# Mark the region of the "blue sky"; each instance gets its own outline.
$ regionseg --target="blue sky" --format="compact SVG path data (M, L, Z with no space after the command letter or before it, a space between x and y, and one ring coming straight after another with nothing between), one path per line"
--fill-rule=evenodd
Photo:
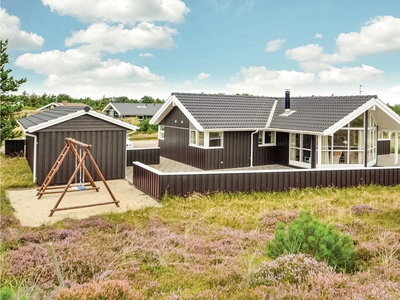
M10 67L15 78L27 77L29 81L21 87L19 92L56 94L65 93L75 97L90 97L97 100L102 97L121 96L140 98L145 95L166 99L171 92L238 93L273 96L284 96L284 89L290 89L292 95L359 95L360 85L363 94L377 94L385 103L400 104L400 6L399 0L371 1L326 0L322 1L299 0L220 0L67 0L1 0L1 39L9 39Z

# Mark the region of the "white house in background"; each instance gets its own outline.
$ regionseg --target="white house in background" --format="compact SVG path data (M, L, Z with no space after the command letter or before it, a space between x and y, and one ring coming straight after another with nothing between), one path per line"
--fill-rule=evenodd
M156 113L162 106L162 104L148 103L129 103L111 102L101 111L105 114L112 117L117 118L136 117L140 120L142 120L153 117Z
M83 108L88 106L87 105L83 103L68 103L68 101L66 100L61 101L63 102L53 102L46 105L35 110L38 111L43 111L48 109L52 109L58 107L79 107Z

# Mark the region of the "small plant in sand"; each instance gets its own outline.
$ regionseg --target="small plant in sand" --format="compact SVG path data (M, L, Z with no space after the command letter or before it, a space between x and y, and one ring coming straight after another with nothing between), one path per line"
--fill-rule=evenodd
M352 272L354 270L356 254L352 238L347 235L343 235L332 226L324 224L319 221L307 211L303 211L298 218L288 225L287 232L285 223L280 222L276 228L274 240L266 242L266 251L268 256L275 259L281 255L303 253L313 255L317 261L324 261L334 268L338 271Z

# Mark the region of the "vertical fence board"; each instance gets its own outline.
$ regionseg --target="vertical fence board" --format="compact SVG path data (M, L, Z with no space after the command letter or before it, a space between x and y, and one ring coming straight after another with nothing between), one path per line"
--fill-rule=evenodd
M264 172L244 172L220 173L216 172L210 173L184 173L177 175L165 173L158 174L147 168L141 166L134 163L134 177L133 183L139 189L153 197L159 199L167 190L170 194L177 195L186 195L195 192L199 193L223 191L224 192L233 192L240 191L244 192L259 191L282 191L294 188L302 189L309 187L326 187L333 186L342 188L345 187L374 184L386 186L396 185L400 184L400 168L396 167L390 168L373 168L349 170L340 169L338 170L303 170Z

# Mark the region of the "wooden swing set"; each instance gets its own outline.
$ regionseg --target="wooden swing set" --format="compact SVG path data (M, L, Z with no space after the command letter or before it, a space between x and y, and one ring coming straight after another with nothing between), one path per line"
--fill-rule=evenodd
M119 208L119 204L108 185L101 171L97 165L90 151L91 145L86 144L71 138L65 138L66 144L38 191L36 197L37 195L39 200L43 194L62 193L54 207L51 211L49 217L53 215L55 211L83 208L110 204L114 204ZM72 192L94 190L99 191L100 187L97 186L85 165L85 160L89 158L95 170L107 189L113 200L113 201L91 204L68 207L58 208L61 201L67 192ZM70 150L74 155L76 160L76 167L66 186L49 187L50 184L66 157ZM80 185L76 187L70 187L76 177L79 171L80 175ZM91 184L85 184L85 174ZM84 149L84 152L82 156L82 149ZM63 189L62 191L56 190L58 189ZM50 190L52 191L45 191Z

